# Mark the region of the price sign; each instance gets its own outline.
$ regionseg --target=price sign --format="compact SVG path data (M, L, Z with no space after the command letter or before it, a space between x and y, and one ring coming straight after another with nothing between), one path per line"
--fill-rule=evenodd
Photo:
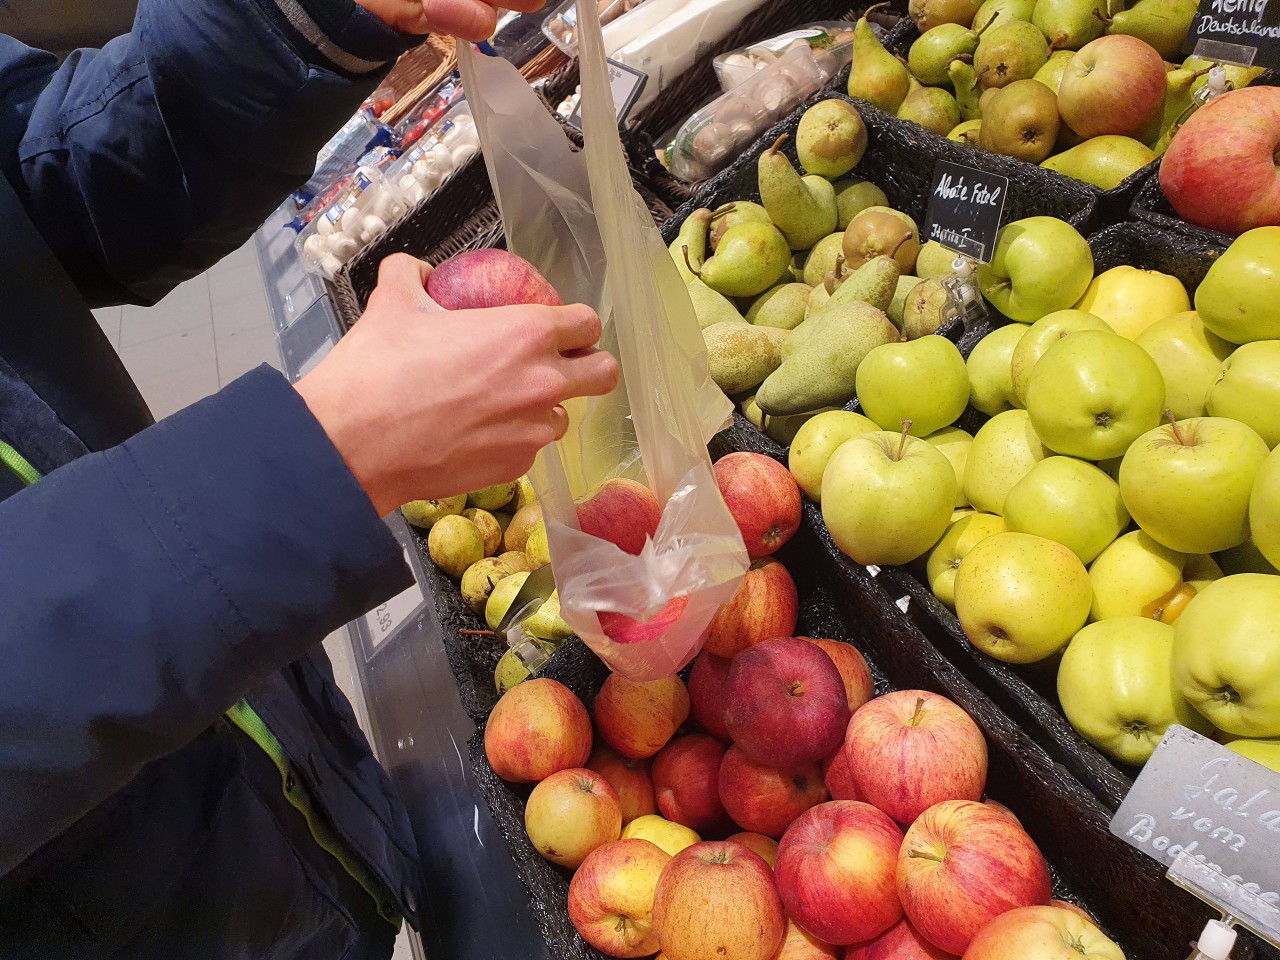
M1008 179L1001 175L989 173L960 164L939 160L935 167L926 216L925 240L935 240L948 249L980 262L988 261L993 250L1002 222L1004 206L1008 191Z
M623 123L642 92L648 80L648 75L644 72L610 59L606 59L610 87L619 124ZM581 104L580 101L567 121L577 129L582 130Z
M1186 41L1187 51L1211 60L1248 66L1255 64L1266 66L1280 66L1280 0L1200 0L1199 8Z
M398 631L400 627L412 618L426 602L419 583L415 583L401 593L379 605L364 616L365 623L371 637L371 649L375 650ZM413 567L406 552L406 563Z

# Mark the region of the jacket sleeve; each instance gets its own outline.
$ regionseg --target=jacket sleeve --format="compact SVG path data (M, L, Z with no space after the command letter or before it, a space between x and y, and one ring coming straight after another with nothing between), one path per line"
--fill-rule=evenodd
M19 194L40 231L93 306L129 301L148 304L240 245L284 197L312 174L318 149L351 116L394 58L418 40L395 32L350 0L140 0L133 31L98 50L78 50L61 65L49 54L0 36L0 168Z
M278 373L263 366L219 392L107 451L84 456L0 504L0 610L0 670L0 876L134 777L141 766L188 743L263 677L295 659L330 632L413 583L401 549L302 400Z

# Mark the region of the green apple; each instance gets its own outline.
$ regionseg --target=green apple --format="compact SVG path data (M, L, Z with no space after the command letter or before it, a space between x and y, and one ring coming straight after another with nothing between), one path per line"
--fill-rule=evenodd
M1226 744L1227 748L1244 757L1280 773L1280 739L1251 739L1239 738Z
M1204 589L1209 583L1224 577L1225 573L1213 557L1209 555L1193 555L1188 558L1187 563L1183 570L1183 580L1198 592Z
M1007 531L1003 519L991 514L971 513L952 520L943 536L929 554L926 566L926 577L931 590L938 599L948 606L954 608L955 602L955 580L958 569L965 556L979 543L986 538Z
M1249 738L1280 738L1280 576L1242 574L1215 581L1193 599L1177 623L1173 654L1173 675L1181 694L1221 731Z
M1184 571L1189 558L1158 543L1141 530L1128 533L1116 540L1097 557L1089 569L1092 594L1091 617L1096 620L1135 616L1151 617L1164 598L1173 596L1183 584Z
M1214 728L1182 697L1173 684L1171 672L1175 627L1143 617L1121 617L1090 624L1077 633L1064 652L1057 675L1057 691L1066 718L1082 737L1115 760L1137 766L1146 763L1170 725L1177 723L1206 735Z
M929 443L939 449L953 466L957 479L957 494L954 506L958 508L969 506L969 501L964 493L962 482L965 472L969 452L974 438L971 434L957 427L946 427L924 438Z
M952 516L958 483L950 462L938 449L919 439L900 434L877 432L857 437L840 446L831 457L822 480L822 516L835 543L847 555L861 564L904 564L924 554L943 534Z
M1037 216L1006 224L999 234L990 262L977 267L977 278L984 296L1005 316L1016 321L1032 323L1053 312L1071 307L1084 295L1093 278L1093 256L1088 244L1076 229L1064 221L1052 217Z
M1056 311L1045 316L1029 327L1017 345L1010 359L1010 374L1017 406L1025 408L1027 391L1032 369L1047 350L1061 339L1073 333L1085 330L1098 330L1114 332L1107 323L1091 313L1075 309Z
M1258 470L1250 496L1249 517L1253 544L1271 566L1280 569L1280 448L1276 449L1267 458Z
M1003 514L1008 530L1038 535L1069 547L1085 565L1089 564L1126 529L1130 520L1117 483L1095 465L1074 458L1054 456L1037 463L1008 493Z
M1249 537L1248 518L1250 496L1258 470L1269 454L1265 443L1250 427L1227 418L1205 417L1165 424L1139 437L1126 453L1120 469L1120 488L1127 509L1141 528L1166 547L1185 553L1212 553L1240 545Z
M1088 571L1072 551L1052 541L1028 534L1009 532L988 537L976 545L963 559L955 577L956 614L968 638L977 648L999 660L1022 664L1038 662L1060 651L1086 622L1090 610L1091 592Z
M861 414L841 410L820 413L807 420L796 433L788 452L788 463L790 470L804 494L816 502L821 502L822 477L831 456L843 443L859 435L880 431L878 425Z
M1035 464L1050 455L1037 437L1026 410L1011 410L996 415L980 428L969 451L963 482L965 494L971 504L983 512L1003 514L1005 499L1009 491Z
M1020 323L1011 323L1000 327L985 336L972 350L966 363L970 384L970 404L979 411L990 416L1022 405L1015 396L1012 380L1011 363L1014 350L1029 327Z
M1210 388L1219 377L1223 363L1234 346L1206 330L1196 311L1186 311L1160 320L1145 329L1135 340L1155 361L1162 374L1166 387L1166 406L1179 419L1204 416L1206 412L1205 402Z
M1165 401L1164 381L1153 359L1138 344L1112 332L1085 330L1062 339L1048 349L1033 368L1027 392L1027 410L1038 436L1051 451L1090 460L1104 460L1124 454L1134 440L1159 424Z
M968 402L970 386L964 359L955 344L944 337L935 334L905 342L884 344L871 350L857 367L856 391L864 413L884 430L896 432L909 420L911 436L924 437L954 422L964 411Z
M1272 449L1280 443L1280 340L1252 342L1239 347L1222 363L1220 376L1208 391L1207 409L1210 416L1236 419L1253 428Z
M1262 340L1280 339L1280 313L1275 308L1280 299L1280 226L1268 226L1251 230L1239 236L1213 264L1196 292L1195 305L1206 327L1221 338L1239 344Z

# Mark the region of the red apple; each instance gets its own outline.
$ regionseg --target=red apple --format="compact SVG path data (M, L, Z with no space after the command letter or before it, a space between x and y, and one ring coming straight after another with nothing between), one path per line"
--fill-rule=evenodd
M657 932L652 923L654 893L661 873L671 857L648 840L632 839L608 843L592 851L574 874L570 883L567 903L569 916L574 927L587 943L609 956L624 958L648 957L659 949Z
M704 651L695 660L689 677L688 686L693 718L706 732L726 742L731 740L724 718L723 688L730 666L730 661Z
M582 766L591 752L592 736L590 719L584 706L568 688L552 679L534 678L517 685L504 694L492 711L485 727L485 753L490 765L498 776L510 782L540 781L561 770Z
M664 956L669 960L770 960L784 938L786 921L770 869L763 859L737 843L703 842L690 846L672 858L663 871L655 890L653 917Z
M617 644L629 644L645 642L657 639L667 632L684 612L688 604L688 596L682 595L671 599L661 612L648 621L637 621L623 614L610 611L597 612L602 632Z
M730 602L721 607L713 619L703 649L718 656L731 659L750 646L775 637L790 637L794 632L798 615L798 595L794 581L784 566L775 560L765 559L754 562L743 578Z
M1059 87L1058 105L1062 118L1074 132L1086 139L1102 135L1120 135L1137 137L1161 117L1166 93L1166 70L1163 59L1153 47L1136 37L1117 34L1101 37L1087 44L1068 62Z
M962 955L975 935L994 918L1017 907L1048 904L1052 893L1048 866L1033 840L1012 819L981 802L954 800L941 803L923 812L907 833L898 858L897 890L908 919L924 937L943 951Z
M1280 87L1248 87L1223 94L1192 114L1175 135L1163 157L1159 171L1160 185L1177 212L1186 220L1234 236L1260 226L1280 225L1280 172L1275 159L1280 150Z
M848 764L848 757L843 745L823 761L824 782L832 800L863 800Z
M831 753L840 743L851 718L843 681L832 659L816 645L790 636L765 641L742 652L733 660L724 686L725 722L736 744L755 761L768 766L788 768L820 760Z
M572 869L578 867L593 850L619 838L622 825L621 809L616 795L604 778L590 770L579 768L559 771L537 784L530 795L525 807L525 826L529 839L539 854L558 865Z
M605 778L618 796L622 813L624 826L638 817L657 813L657 808L649 761L624 759L603 744L596 744L585 766Z
M839 960L839 948L821 941L804 930L793 921L788 919L786 932L782 944L771 960Z
M772 554L790 540L799 527L801 516L801 499L798 485L787 468L769 457L754 453L740 452L727 455L715 463L714 471L717 484L728 508L740 530L750 558L754 559Z
M845 953L844 960L952 960L952 956L932 945L919 934L905 917L882 934L871 940L850 947Z
M895 887L898 852L904 839L901 831L886 814L867 804L855 801L832 801L811 808L794 822L780 841L776 870L778 889L788 916L817 937L829 943L847 945L871 939L884 932L903 916Z
M658 807L663 817L701 832L724 826L728 818L719 797L718 771L726 749L721 742L707 735L694 734L674 739L655 756L653 763L653 779Z
M627 478L615 478L606 482L593 497L577 505L577 516L580 529L585 533L613 543L626 553L639 556L647 539L655 536L661 519L662 507L656 496L643 484Z
M1125 960L1125 953L1091 922L1070 911L1050 906L1030 906L1012 910L995 919L979 932L964 955L964 960L1080 960L1085 957L1095 960Z
M1065 901L1056 899L1052 899L1048 905L1069 911L1096 925L1096 921L1088 912L1078 905Z
M593 713L597 730L609 746L622 756L632 760L652 757L662 749L688 717L690 708L688 692L678 676L638 683L611 673L594 700Z
M1007 806L993 799L985 798L983 802L997 811L1002 813L1010 818L1021 827L1021 821Z
M799 637L819 646L833 660L844 682L848 703L851 713L856 711L874 696L874 682L866 661L862 654L850 644L830 639Z
M781 837L789 825L802 813L828 797L819 765L815 763L790 770L782 770L754 764L739 746L733 746L726 753L719 772L719 789L721 801L732 820L746 830L775 838Z
M426 285L427 294L444 310L464 310L524 304L563 305L556 291L528 261L505 250L488 248L458 254L438 265L429 276Z
M964 710L944 697L924 691L895 691L868 703L855 714L849 725L844 745L852 775L864 799L883 810L900 823L908 826L926 809L945 799L980 800L987 775L987 746L981 731Z
M741 832L728 837L728 841L742 844L763 858L769 865L771 869L775 866L778 847L778 842L772 838L767 837L762 834L750 832Z

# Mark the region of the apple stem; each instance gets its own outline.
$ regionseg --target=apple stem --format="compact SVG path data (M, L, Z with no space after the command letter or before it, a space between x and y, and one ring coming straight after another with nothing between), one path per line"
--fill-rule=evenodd
M769 151L770 155L776 155L776 154L783 143L789 138L789 134L783 134L774 142Z
M902 423L902 429L899 443L894 461L900 461L904 455L910 428L912 424L912 420L904 420Z
M908 858L925 859L940 863L944 862L943 858L929 852L920 850L912 850L908 852Z
M924 713L924 707L925 699L922 697L917 699L914 712L909 722L910 726L919 726L923 719Z
M1175 441L1180 445L1186 445L1186 441L1177 421L1176 417L1172 410L1166 409L1164 412L1165 417L1169 420L1171 428Z
M684 260L687 268L694 277L700 279L701 275L700 270L692 265L690 258L689 247L686 245L682 245L682 251Z

